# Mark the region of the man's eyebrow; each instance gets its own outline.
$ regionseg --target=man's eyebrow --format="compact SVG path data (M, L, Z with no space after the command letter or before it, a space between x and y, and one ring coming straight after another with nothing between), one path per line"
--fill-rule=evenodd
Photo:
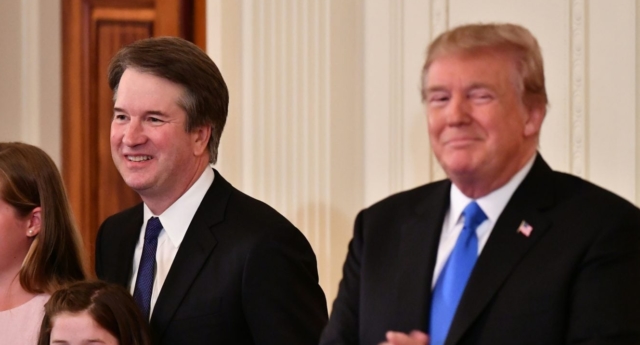
M473 83L466 88L467 90L484 89L493 90L496 88L490 84L478 82L477 83Z
M164 116L167 115L163 112L159 110L150 110L145 112L145 115L151 115ZM113 109L115 113L116 112L126 113L127 112L123 109L118 107L114 107Z
M163 112L158 110L150 110L145 112L145 115L154 115L161 116L165 116L167 115Z
M425 91L425 93L429 93L441 91L447 91L447 88L443 87L445 86L438 85L434 85L436 86L431 86L426 88Z

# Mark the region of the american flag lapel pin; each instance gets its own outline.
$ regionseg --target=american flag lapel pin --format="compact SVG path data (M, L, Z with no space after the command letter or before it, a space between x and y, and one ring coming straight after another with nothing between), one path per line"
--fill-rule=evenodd
M529 237L532 231L533 231L533 227L525 221L523 220L518 228L517 232L520 233L526 237Z

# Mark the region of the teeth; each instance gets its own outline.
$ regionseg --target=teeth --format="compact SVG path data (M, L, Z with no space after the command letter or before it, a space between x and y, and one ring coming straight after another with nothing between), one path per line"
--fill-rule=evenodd
M151 156L126 156L129 161L138 162L149 160L151 159Z

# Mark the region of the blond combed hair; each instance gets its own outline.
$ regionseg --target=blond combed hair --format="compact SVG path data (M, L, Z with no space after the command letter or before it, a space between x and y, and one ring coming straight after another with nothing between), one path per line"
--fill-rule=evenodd
M514 24L493 24L469 24L456 27L441 34L429 45L427 56L423 69L423 76L427 75L430 66L437 59L446 55L463 54L472 54L484 51L492 51L505 52L513 57L517 74L517 86L522 94L523 103L528 107L540 106L546 108L548 101L546 90L542 55L538 42L528 29Z

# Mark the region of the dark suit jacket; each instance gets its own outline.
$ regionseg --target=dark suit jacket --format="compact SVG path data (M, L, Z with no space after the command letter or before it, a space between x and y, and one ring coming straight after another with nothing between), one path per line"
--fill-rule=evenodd
M327 319L327 310L325 296L319 285L315 255L305 237L292 224L270 207L236 190L216 171L214 180L192 220L161 290L150 321L154 344L316 344ZM110 217L100 226L96 246L96 272L99 278L125 286L130 282L134 251L142 226L143 208L141 204Z
M515 192L500 216L473 270L451 326L446 344L520 345L589 344L640 344L640 210L617 196L577 177L552 171L539 155L530 172ZM427 332L431 297L431 283L443 220L449 204L450 181L440 181L392 196L363 211L358 215L338 294L329 323L322 336L321 344L376 344L384 339L386 330L409 332L415 329ZM530 238L516 231L524 219L533 226Z

